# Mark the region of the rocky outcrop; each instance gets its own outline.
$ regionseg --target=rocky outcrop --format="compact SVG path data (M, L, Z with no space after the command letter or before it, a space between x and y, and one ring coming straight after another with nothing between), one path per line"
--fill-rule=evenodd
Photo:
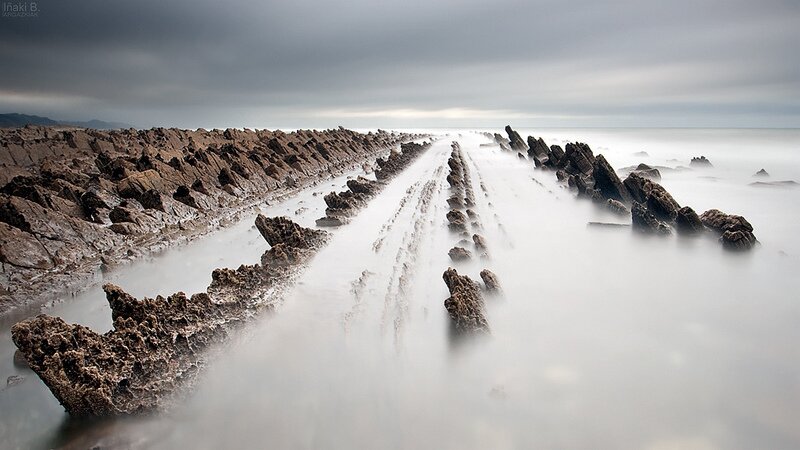
M81 325L68 324L61 319L42 315L17 323L12 329L12 337L28 365L44 382L67 411L73 416L102 416L139 414L168 407L176 396L191 386L204 364L204 355L210 347L224 340L230 332L261 311L272 307L275 300L269 293L278 285L289 281L296 267L306 261L326 240L326 233L302 228L287 219L259 216L256 225L272 247L263 255L261 265L241 266L238 270L216 269L207 292L188 296L181 292L165 297L136 299L114 285L105 285L104 290L112 313L113 329L101 335Z
M528 136L527 140L529 149L528 152L528 156L534 160L536 166L539 167L543 166L549 163L549 155L551 151L544 141L541 137L537 139L532 136Z
M722 212L716 209L711 209L698 216L702 223L708 228L720 235L720 241L725 249L736 250L748 250L755 246L758 242L753 233L753 227L744 217L737 215L730 215Z
M501 288L500 283L496 275L492 271L485 269L480 272L480 276L484 283L486 291L493 294L501 293Z
M457 246L452 248L448 251L448 255L452 261L457 262L465 261L471 259L472 255L470 251L462 247Z
M770 176L768 172L763 168L762 168L753 175L755 177L761 177L765 178Z
M652 213L660 220L670 222L675 220L680 206L668 192L659 184L636 173L631 173L623 183L631 197L635 201L646 205L648 210Z
M488 333L490 329L484 314L484 302L478 284L466 276L460 275L454 268L448 268L443 275L444 281L451 295L443 302L455 331L461 333Z
M659 170L648 165L643 163L638 164L631 172L639 175L645 178L651 179L656 181L661 179L661 174Z
M632 225L634 230L649 234L670 235L671 231L670 227L665 223L658 220L648 209L638 202L634 201L631 209Z
M524 152L528 152L528 147L525 142L521 137L518 132L514 131L508 124L505 128L505 130L508 136L509 144L510 148L515 151Z
M583 143L567 143L563 158L558 159L558 167L573 175L591 175L594 168L595 158L592 151L588 145Z
M713 167L712 163L704 156L699 156L701 157L693 157L690 162L690 167Z
M387 158L379 158L376 162L379 168L375 172L376 179L380 181L389 179L403 170L431 145L430 142L419 143L411 142L402 144L399 152L395 151L391 152Z
M613 199L608 199L606 204L608 209L613 212L620 215L626 215L630 214L629 209L621 202L617 200Z
M705 230L703 223L695 211L691 207L685 206L678 210L676 218L676 226L678 233L686 235L695 235L701 233Z
M597 189L604 198L610 200L615 200L626 203L630 202L631 198L628 191L611 166L606 160L603 155L598 155L594 163L592 174L594 181L594 188Z
M118 262L207 231L220 219L230 217L268 198L354 167L404 142L420 136L379 131L363 134L343 129L320 131L300 130L296 132L236 130L191 130L165 129L104 131L39 127L0 130L0 221L8 226L0 229L1 253L9 262L0 268L0 311L33 298L44 300L61 290L84 283L100 268L100 258ZM32 248L41 246L48 255L49 264L40 264L44 259L29 260L9 243L22 241ZM389 156L387 171L398 162L397 157Z
M430 147L431 143L426 141L421 144L402 144L400 153L392 152L387 159L380 159L376 162L380 168L376 173L376 178L380 181L374 181L360 176L356 179L349 179L346 184L349 189L338 193L332 192L323 197L327 205L326 216L316 220L316 226L339 226L347 223L349 217L353 216L384 188L388 179L397 174L405 168L425 150ZM409 152L404 157L403 152Z

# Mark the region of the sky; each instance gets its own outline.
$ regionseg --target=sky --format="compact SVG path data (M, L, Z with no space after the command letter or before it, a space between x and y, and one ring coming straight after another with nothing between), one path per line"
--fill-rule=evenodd
M142 0L45 0L21 3L37 11L34 17L0 17L0 111L42 115L61 120L97 119L124 122L137 126L285 128L323 128L341 125L356 128L463 127L497 127L508 123L523 127L800 127L800 0L525 0L300 0L268 1ZM3 10L19 2L2 0Z

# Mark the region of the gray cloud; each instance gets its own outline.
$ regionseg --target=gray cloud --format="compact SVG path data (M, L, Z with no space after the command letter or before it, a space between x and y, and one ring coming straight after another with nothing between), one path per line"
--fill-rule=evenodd
M286 127L359 126L494 126L509 121L535 126L800 126L800 63L795 54L800 39L800 4L791 0L722 0L657 2L626 0L610 2L578 1L378 1L374 0L266 2L153 1L125 2L40 0L38 18L0 18L0 109L75 119L96 117L141 125Z

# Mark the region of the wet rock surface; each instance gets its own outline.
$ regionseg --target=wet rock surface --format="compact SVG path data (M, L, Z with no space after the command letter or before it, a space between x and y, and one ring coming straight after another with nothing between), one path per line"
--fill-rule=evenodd
M628 191L611 166L606 160L603 155L598 155L595 160L592 174L595 182L594 188L599 190L603 197L610 200L616 200L620 202L630 202L630 196Z
M28 365L44 382L67 411L74 416L102 416L139 414L169 407L176 398L191 386L203 366L205 353L213 345L223 341L239 326L262 311L273 307L276 297L269 294L277 287L288 282L299 265L303 264L326 242L327 232L303 228L283 217L271 218L259 216L255 224L272 247L263 255L261 264L241 267L235 270L217 268L212 275L212 282L206 292L188 296L182 292L165 297L137 299L124 292L120 287L108 284L103 287L111 310L114 329L101 335L81 325L68 324L59 318L42 315L17 323L12 329L12 337Z
M396 146L421 136L381 131L362 134L341 128L322 131L300 130L295 132L238 130L194 130L166 129L102 131L28 126L23 128L0 130L0 249L4 262L1 275L0 312L33 299L49 299L63 289L84 284L99 269L101 256L111 261L130 260L129 249L141 254L207 231L220 220L271 197L353 167ZM387 174L410 156L390 156L380 173ZM416 144L405 144L404 149L413 149Z
M470 251L462 247L457 246L452 248L448 251L448 255L452 261L457 262L465 261L471 259L472 255Z
M670 227L665 223L657 219L654 214L641 204L635 201L631 209L632 225L635 230L645 233L653 234L666 235L671 233Z
M676 218L676 226L677 230L680 234L693 235L701 233L705 230L703 223L695 211L691 207L685 206L678 210Z
M477 283L467 276L461 275L453 268L448 268L443 275L443 279L451 295L443 302L455 331L461 333L488 333L490 329L484 314L484 301Z
M758 242L753 232L753 227L744 217L737 215L727 214L716 209L712 209L705 212L698 217L706 227L720 235L720 241L724 248L731 250L748 250L754 247Z
M493 294L501 293L501 286L497 276L493 272L488 269L483 269L480 273L480 277L484 283L486 291Z

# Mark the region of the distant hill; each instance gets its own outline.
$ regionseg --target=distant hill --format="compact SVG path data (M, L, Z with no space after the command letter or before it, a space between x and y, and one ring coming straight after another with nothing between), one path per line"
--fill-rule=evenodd
M128 124L116 122L107 122L95 119L88 121L61 121L55 120L45 117L15 113L9 113L7 114L0 114L0 128L9 128L22 127L26 125L55 126L72 126L105 130L112 129L133 128Z

